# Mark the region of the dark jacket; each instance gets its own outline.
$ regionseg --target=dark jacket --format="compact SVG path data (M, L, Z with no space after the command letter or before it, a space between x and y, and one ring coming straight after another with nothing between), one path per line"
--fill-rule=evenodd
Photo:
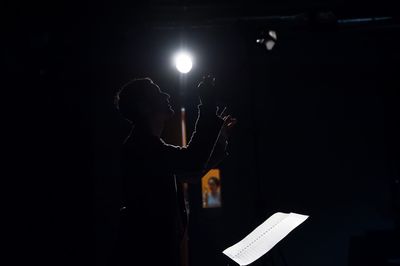
M123 180L123 194L124 204L126 208L122 213L118 240L119 258L119 265L179 265L179 247L185 223L185 218L183 214L181 198L178 197L177 190L179 183L186 177L199 178L221 158L225 155L225 145L215 144L222 125L223 121L215 115L215 110L208 110L200 105L195 128L188 145L184 148L167 144L157 137L134 131L124 145L122 158Z

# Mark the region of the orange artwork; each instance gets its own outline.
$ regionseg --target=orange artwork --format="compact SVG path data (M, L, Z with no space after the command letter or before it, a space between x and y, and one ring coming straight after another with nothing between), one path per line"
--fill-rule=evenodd
M202 202L203 208L214 208L221 207L221 183L220 170L218 169L211 169L202 179Z

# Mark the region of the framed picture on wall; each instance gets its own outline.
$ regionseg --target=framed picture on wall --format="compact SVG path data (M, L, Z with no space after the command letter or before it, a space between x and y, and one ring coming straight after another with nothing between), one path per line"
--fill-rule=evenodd
M221 195L221 181L220 170L218 169L211 169L202 179L202 204L203 208L218 208L222 206Z

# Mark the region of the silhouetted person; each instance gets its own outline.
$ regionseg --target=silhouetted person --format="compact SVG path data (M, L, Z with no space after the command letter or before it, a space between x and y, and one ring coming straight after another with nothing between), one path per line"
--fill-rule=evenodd
M187 147L180 147L167 144L160 138L165 124L175 113L169 103L170 96L164 92L149 78L132 80L121 89L117 96L118 107L122 115L132 123L133 129L125 142L122 156L123 188L124 209L122 212L117 244L117 259L111 264L118 265L180 265L179 245L183 234L185 221L180 208L183 204L177 200L177 187L183 176L195 176L199 178L212 166L211 161L217 161L225 155L226 140L229 129L235 125L236 120L227 115L223 119L216 115L217 107L212 94L213 80L206 78L198 86L201 101L198 107L198 116L195 128ZM210 160L210 155L213 150L213 155ZM218 136L218 144L215 145Z

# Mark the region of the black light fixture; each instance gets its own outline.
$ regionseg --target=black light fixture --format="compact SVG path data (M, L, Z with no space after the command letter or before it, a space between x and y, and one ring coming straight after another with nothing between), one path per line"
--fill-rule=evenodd
M265 46L265 48L269 51L273 49L276 44L277 40L277 35L276 31L272 30L267 31L269 32L262 32L260 38L256 39L256 42Z

